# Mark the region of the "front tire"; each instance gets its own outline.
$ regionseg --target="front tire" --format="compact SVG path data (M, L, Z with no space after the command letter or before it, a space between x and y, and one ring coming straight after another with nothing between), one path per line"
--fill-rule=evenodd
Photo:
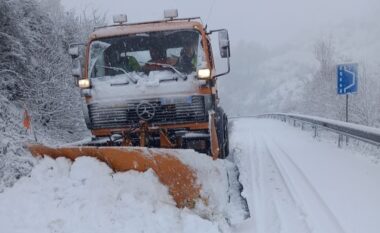
M228 125L228 119L222 108L217 108L216 113L216 127L219 146L220 151L219 156L220 159L225 159L229 154L229 144Z

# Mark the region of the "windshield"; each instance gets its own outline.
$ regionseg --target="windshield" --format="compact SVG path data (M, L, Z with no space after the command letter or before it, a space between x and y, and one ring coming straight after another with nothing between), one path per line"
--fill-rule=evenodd
M166 31L143 33L111 38L102 39L94 41L90 45L89 68L89 73L91 78L120 75L134 72L144 74L148 74L152 71L163 70L169 70L173 72L179 72L183 74L195 73L197 69L206 68L206 60L202 46L200 33L195 30L177 30L173 31Z

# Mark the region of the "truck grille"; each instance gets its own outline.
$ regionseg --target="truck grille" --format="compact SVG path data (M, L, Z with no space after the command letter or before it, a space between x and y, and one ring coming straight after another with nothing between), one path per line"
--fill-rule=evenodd
M173 124L206 121L208 120L208 116L205 111L204 96L191 96L191 103L162 104L160 99L152 99L144 100L145 103L148 103L155 108L155 114L152 119L147 121L151 124ZM124 104L110 105L99 104L99 103L88 105L91 122L91 129L114 128L121 128L133 125L137 125L141 119L138 115L136 110L139 104L142 103L142 100L137 100L133 101L129 101Z

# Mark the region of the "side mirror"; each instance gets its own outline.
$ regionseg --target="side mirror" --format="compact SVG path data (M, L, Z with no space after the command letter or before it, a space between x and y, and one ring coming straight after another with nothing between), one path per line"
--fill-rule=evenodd
M69 54L71 55L72 59L78 58L79 56L79 46L77 45L70 45L69 50Z
M227 71L223 72L212 77L215 78L228 74L229 72L230 74L230 44L228 32L226 29L219 29L217 30L212 30L207 34L211 34L215 32L218 32L220 54L222 58L227 58Z
M221 29L218 34L219 40L219 44L220 54L222 58L229 58L230 56L230 43L229 39L228 32L226 29Z
M71 72L72 76L76 78L76 80L79 80L82 76L82 71L80 62L77 58L77 60L73 61L72 69Z

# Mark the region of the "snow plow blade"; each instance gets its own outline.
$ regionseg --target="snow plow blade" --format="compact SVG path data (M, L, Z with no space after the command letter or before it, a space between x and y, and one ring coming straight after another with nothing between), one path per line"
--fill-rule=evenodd
M172 196L179 208L194 208L197 199L200 198L200 187L196 181L196 176L193 170L184 164L177 158L167 152L160 151L159 149L152 149L133 147L94 147L92 146L55 148L37 144L30 144L26 146L34 156L48 156L53 158L64 157L73 160L81 156L87 156L94 157L101 161L105 162L111 168L116 172L122 172L130 170L134 170L142 172L152 169L158 177L161 183L165 185L169 188L169 192Z

